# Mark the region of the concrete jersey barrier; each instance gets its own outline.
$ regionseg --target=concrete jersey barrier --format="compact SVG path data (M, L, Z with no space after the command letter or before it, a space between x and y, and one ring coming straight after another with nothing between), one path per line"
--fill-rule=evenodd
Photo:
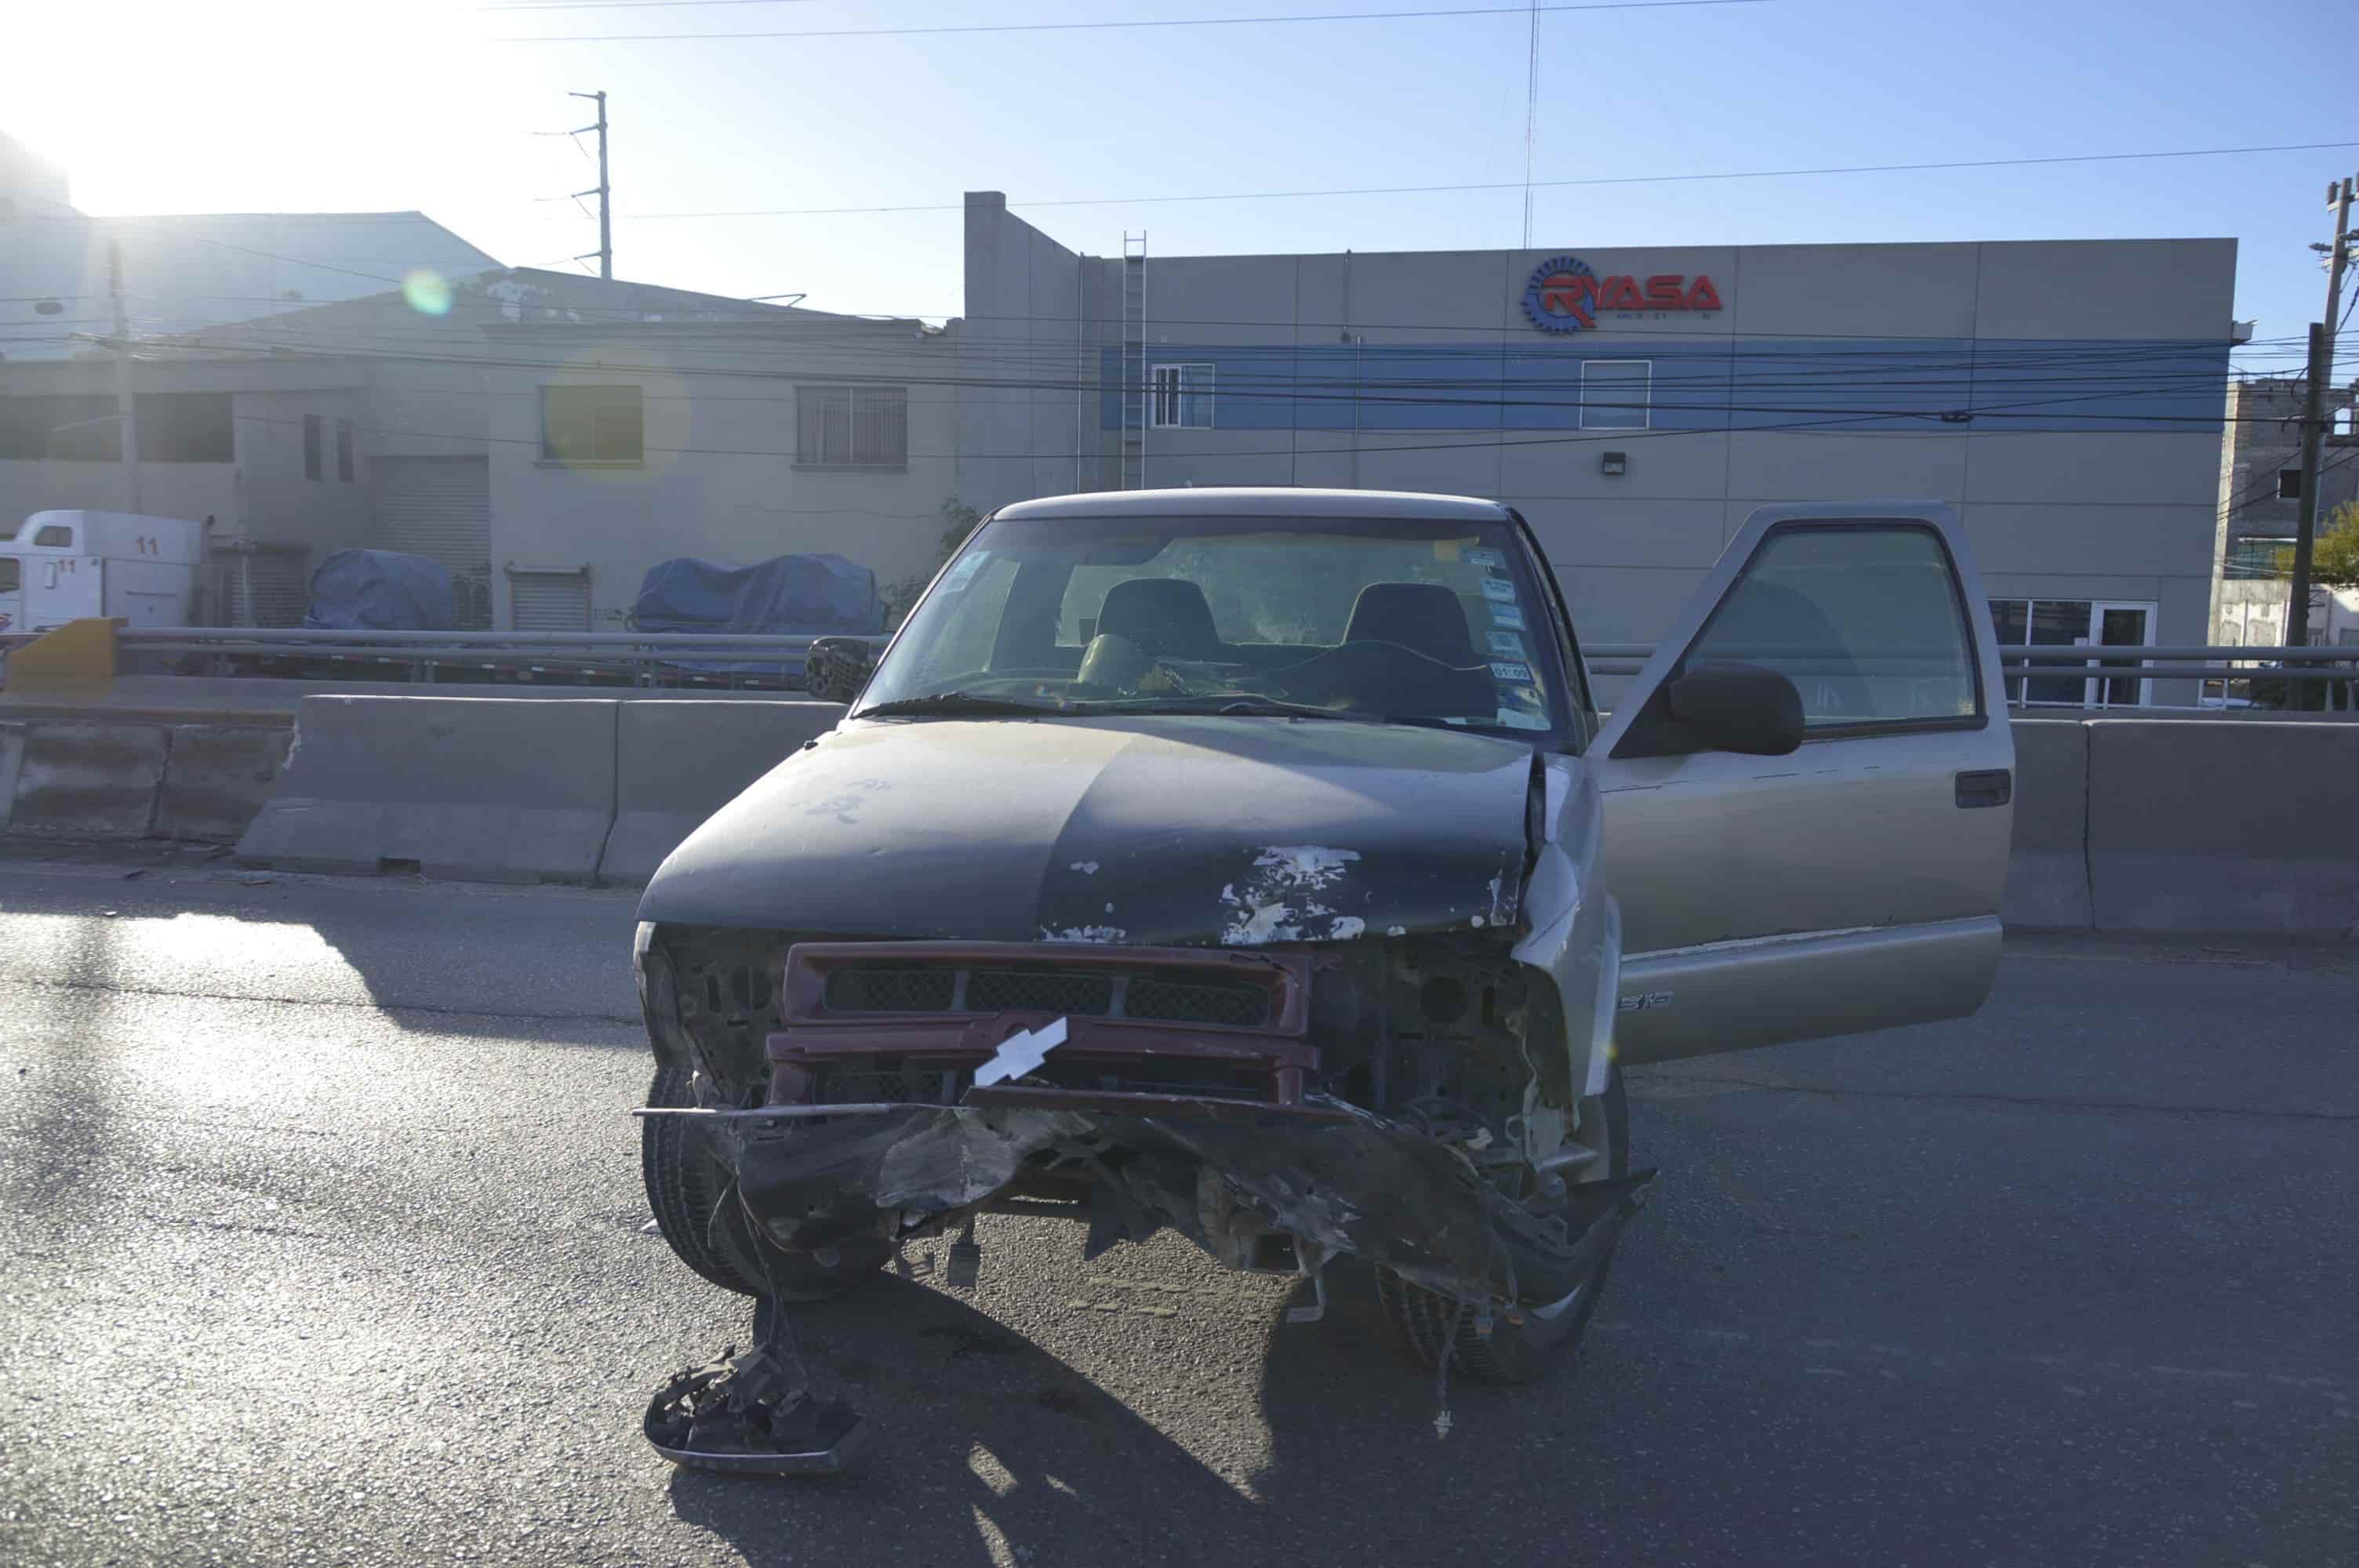
M2359 930L2359 727L2333 722L2199 724L2180 721L2105 719L2088 721L2087 855L2094 925L2098 929L2350 936Z
M842 704L799 700L710 702L700 699L642 699L624 703L619 719L616 813L598 871L602 882L643 883L684 838L715 811L808 741L833 728L845 710Z
M288 728L205 724L179 724L168 727L168 747L153 822L153 836L177 839L236 842L275 791L291 748L292 733Z
M150 838L235 842L269 795L288 748L289 730L274 728L38 719L0 721L0 827L19 832L76 838Z
M80 722L33 722L16 727L0 771L14 773L5 822L11 830L82 837L144 837L150 832L165 773L168 737L161 726Z
M2012 725L2016 763L2010 862L2001 914L2006 925L2090 929L2093 917L2086 852L2089 818L2087 729L2079 719L2017 719Z
M266 804L239 843L240 856L284 869L366 874L396 867L457 880L591 881L615 812L617 703L614 699L473 698L322 696L304 698L298 710L294 744L280 793Z
M841 706L804 700L327 695L304 697L293 737L240 713L229 722L189 722L189 716L21 708L0 713L0 827L54 836L239 839L243 857L288 870L371 874L393 865L457 880L644 882L688 833L745 788L841 719ZM2014 837L2002 917L2012 926L2136 932L2359 936L2359 725L2290 719L2017 719Z

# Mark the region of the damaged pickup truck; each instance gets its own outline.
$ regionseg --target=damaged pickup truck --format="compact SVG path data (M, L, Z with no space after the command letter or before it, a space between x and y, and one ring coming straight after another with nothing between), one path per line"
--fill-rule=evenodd
M848 717L727 805L668 859L643 896L636 964L658 1066L643 1126L645 1183L669 1247L704 1280L761 1299L755 1348L674 1379L648 1408L647 1436L675 1461L755 1471L838 1467L862 1433L856 1415L811 1388L785 1308L857 1286L914 1238L950 1235L949 1283L976 1277L979 1213L1064 1214L1084 1224L1090 1252L1172 1228L1234 1267L1301 1275L1322 1304L1332 1260L1361 1260L1413 1356L1481 1379L1537 1379L1582 1336L1651 1173L1632 1169L1621 1065L1959 1016L1980 1006L1995 971L2010 825L2012 745L1985 601L1953 517L1935 503L1764 509L1750 520L1603 715L1558 585L1524 520L1489 501L1386 492L1231 489L1077 495L1007 506L984 522L939 576L871 673L854 643Z

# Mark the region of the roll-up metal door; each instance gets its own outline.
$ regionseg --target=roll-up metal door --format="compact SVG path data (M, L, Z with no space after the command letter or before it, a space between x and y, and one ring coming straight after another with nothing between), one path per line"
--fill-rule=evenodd
M236 627L299 627L309 604L309 552L299 546L258 545L212 550L208 566L218 577L219 602L214 608L223 624Z
M488 462L484 458L399 457L374 459L370 466L375 480L376 506L371 542L377 547L421 556L445 566L455 577L455 614L461 629L484 629L490 625L490 515Z
M257 627L299 627L309 606L309 553L301 549L258 548L246 557L245 599L253 618L250 623Z
M589 568L543 568L510 566L505 568L510 585L512 630L518 631L580 631L590 629L592 610Z

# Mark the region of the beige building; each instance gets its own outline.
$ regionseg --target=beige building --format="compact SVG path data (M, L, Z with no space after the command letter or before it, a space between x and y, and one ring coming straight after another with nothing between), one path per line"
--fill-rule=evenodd
M427 555L453 571L467 623L506 629L621 629L647 568L678 555L745 565L790 552L834 551L872 568L887 585L932 566L952 481L950 356L937 329L517 268L462 278L430 295L391 293L205 331L142 339L133 364L141 458L135 473L116 460L113 356L0 365L0 511L16 516L49 507L102 507L212 519L224 618L264 626L299 621L311 569L332 550L361 545Z
M1532 522L1592 641L1650 642L1753 508L1776 503L1928 496L1955 506L1975 549L2003 640L2041 645L2195 643L2209 627L2236 243L2224 239L1636 248L1220 256L1080 254L1010 212L996 192L967 197L965 351L980 362L1027 366L1022 385L976 388L962 414L960 490L979 502L1127 483L1340 485L1473 493L1510 502ZM2161 683L2063 676L2031 683L2034 701L2150 701Z

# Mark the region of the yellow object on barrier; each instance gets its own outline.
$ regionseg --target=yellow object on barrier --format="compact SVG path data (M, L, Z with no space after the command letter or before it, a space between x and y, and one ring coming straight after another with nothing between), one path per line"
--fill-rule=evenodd
M12 697L72 695L103 692L112 684L116 672L115 628L126 623L122 618L92 618L74 621L38 637L9 654L6 665L8 692Z

